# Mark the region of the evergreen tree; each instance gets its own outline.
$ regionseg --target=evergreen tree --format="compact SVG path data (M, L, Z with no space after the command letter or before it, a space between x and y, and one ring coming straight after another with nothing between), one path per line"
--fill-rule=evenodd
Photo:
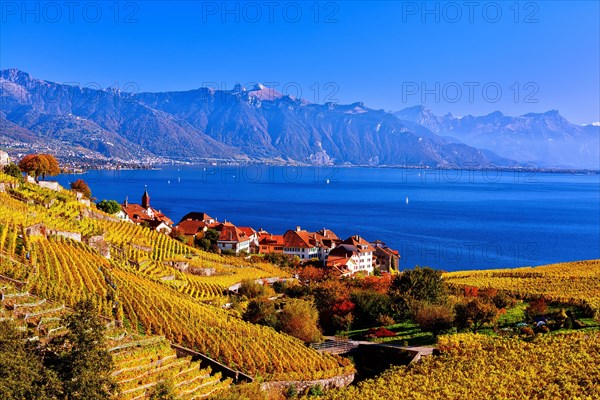
M24 333L16 329L12 320L0 321L0 399L6 400L21 399L33 400L44 399L59 399L60 383L55 373L44 367L42 360L37 354L33 346L27 343Z
M77 303L74 313L70 314L64 318L64 322L68 329L68 333L52 344L54 352L54 359L49 360L52 368L56 370L63 383L64 391L64 398L68 400L101 400L112 399L118 387L111 375L113 368L112 358L105 346L105 327L98 319L96 310L90 300Z

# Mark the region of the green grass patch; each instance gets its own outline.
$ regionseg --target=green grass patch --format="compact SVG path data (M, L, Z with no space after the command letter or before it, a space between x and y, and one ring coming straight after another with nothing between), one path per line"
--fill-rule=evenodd
M386 326L384 327L396 333L396 336L392 337L372 339L368 340L374 342L410 346L430 346L436 344L436 340L431 332L422 331L413 321L406 321L401 323ZM362 329L343 332L340 336L346 337L352 340L363 340L369 329Z
M514 307L507 309L505 313L499 316L498 321L498 326L501 327L513 326L521 322L525 321L526 318L525 313L528 303L523 301L519 301Z

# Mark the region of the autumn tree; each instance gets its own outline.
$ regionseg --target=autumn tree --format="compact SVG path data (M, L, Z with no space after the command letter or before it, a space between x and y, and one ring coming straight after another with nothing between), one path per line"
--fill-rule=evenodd
M417 306L415 316L415 323L423 330L432 332L435 337L441 333L449 331L453 327L455 315L453 310L448 305L442 304L434 304L422 303Z
M330 280L318 284L313 288L312 293L319 315L320 324L326 333L333 333L346 327L348 322L346 316L348 312L354 310L354 304L351 305L349 290L343 283L338 280ZM346 304L344 308L336 308L336 305Z
M307 343L317 342L321 340L322 335L318 327L318 312L313 302L300 299L287 299L282 310L278 315L280 330Z
M299 270L298 275L298 279L302 282L308 284L324 281L325 277L325 269L316 267L309 265Z
M544 297L540 297L531 301L530 301L524 313L531 319L540 316L546 315L548 312L548 302Z
M46 175L53 176L60 174L60 168L58 162L54 156L47 154L31 154L23 157L20 161L18 165L21 170L22 171L36 178L36 181L41 175L44 180Z
M274 290L268 286L259 283L253 280L246 280L242 281L238 290L238 294L247 298L252 299L260 297L268 297L274 295Z
M91 190L85 181L81 179L77 179L77 180L71 183L70 186L71 190L75 191L76 192L82 193L83 196L88 199L91 198L92 192L91 194Z
M485 301L478 297L476 297L465 302L459 303L455 305L455 325L460 330L471 329L474 334L487 323L494 323L500 313L498 309L492 302Z

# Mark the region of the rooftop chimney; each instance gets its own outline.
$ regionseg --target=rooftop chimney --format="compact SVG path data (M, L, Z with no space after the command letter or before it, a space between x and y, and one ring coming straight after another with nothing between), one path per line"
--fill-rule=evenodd
M296 230L298 233L301 229L301 227L299 226L298 227L297 225Z

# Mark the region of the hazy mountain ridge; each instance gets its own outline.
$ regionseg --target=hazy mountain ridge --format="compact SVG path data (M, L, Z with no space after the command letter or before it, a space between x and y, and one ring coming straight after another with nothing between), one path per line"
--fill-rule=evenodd
M467 116L459 118L452 115L437 116L423 106L415 106L393 113L399 119L413 122L421 125L439 135L453 137L471 146L490 150L501 156L508 157L522 163L533 163L543 167L560 167L600 169L600 127L592 125L576 125L569 122L555 110L542 113L530 113L514 117L505 115L498 111L482 116Z
M435 125L414 119L404 121L388 112L368 108L362 103L339 105L330 103L314 104L287 96L260 85L247 89L237 86L232 90L215 90L203 88L188 91L132 94L109 89L97 90L39 80L22 71L11 69L0 71L0 120L4 120L0 137L10 138L16 135L31 142L53 140L78 148L84 148L103 156L129 160L158 157L193 161L203 159L262 160L316 164L461 166L514 165L513 157L505 152L502 158L492 151L475 149L465 138L437 128L443 123L455 124L454 119L435 119ZM460 141L442 136L454 136Z

